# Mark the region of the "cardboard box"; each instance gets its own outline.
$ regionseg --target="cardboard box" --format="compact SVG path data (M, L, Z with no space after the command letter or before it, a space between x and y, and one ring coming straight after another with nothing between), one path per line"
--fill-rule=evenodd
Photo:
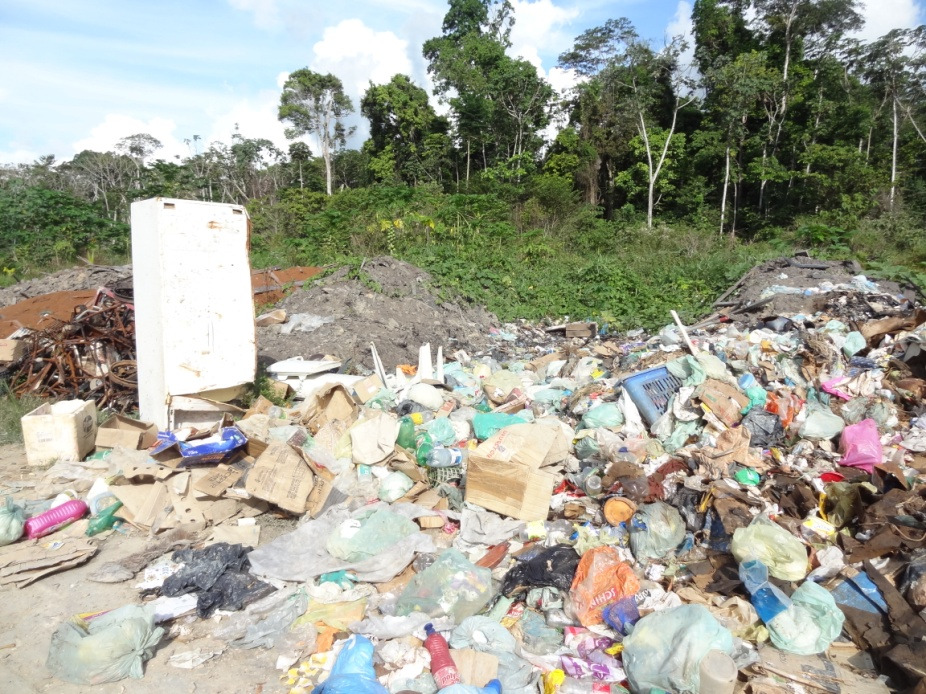
M374 374L354 384L354 389L357 399L360 403L365 404L378 394L384 386L378 375Z
M58 460L69 461L80 461L94 449L97 430L97 411L94 401L71 400L50 404L46 403L22 417L21 422L28 465L38 466Z
M309 466L291 445L284 443L271 443L256 461L249 473L245 485L246 491L256 498L267 501L295 514L305 514L308 499L314 485L314 476Z
M463 684L478 687L484 687L491 680L497 678L499 662L498 657L492 654L469 649L450 649L450 654L457 668Z
M0 362L19 362L25 354L26 350L26 345L22 340L16 339L0 339Z
M158 428L152 423L139 421L120 415L115 415L99 426L96 436L95 443L96 447L110 449L118 446L135 450L144 450L154 445L157 440Z
M733 426L742 420L741 410L749 403L749 398L735 386L713 379L709 379L699 386L694 395L702 401L722 421L728 426Z
M465 500L490 510L525 521L545 520L548 514L557 477L540 469L544 464L550 464L559 454L562 433L551 427L538 424L526 424L505 428L484 442L470 454L467 470Z
M557 478L553 475L518 463L494 461L471 457L467 469L466 492L465 500L489 510L521 520L530 521L546 519L549 512L553 489Z

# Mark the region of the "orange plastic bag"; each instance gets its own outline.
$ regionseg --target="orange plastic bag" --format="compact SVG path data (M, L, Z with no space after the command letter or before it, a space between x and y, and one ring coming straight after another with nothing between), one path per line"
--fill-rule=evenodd
M584 627L602 623L603 619L602 615L604 608L636 593L640 590L640 585L630 566L622 561L616 549L610 546L601 546L590 550L583 555L577 568L570 590L575 612Z

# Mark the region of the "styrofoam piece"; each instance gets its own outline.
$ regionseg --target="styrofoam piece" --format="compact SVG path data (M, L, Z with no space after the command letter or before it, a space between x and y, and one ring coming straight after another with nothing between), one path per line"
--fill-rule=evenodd
M439 382L443 383L445 382L444 367L444 358L443 353L442 346L438 346L436 360L437 360L436 373L436 378Z
M418 367L415 378L416 381L429 380L433 380L434 376L434 371L431 356L431 348L430 343L424 343L419 349Z
M321 360L305 360L300 355L270 365L267 370L281 380L285 379L296 378L302 379L319 374L334 371L341 367L341 361Z
M294 378L282 379L280 380L292 387L295 399L308 400L312 398L321 388L330 384L339 384L343 385L349 389L356 383L365 377L352 375L332 373L323 373L313 377L305 378Z

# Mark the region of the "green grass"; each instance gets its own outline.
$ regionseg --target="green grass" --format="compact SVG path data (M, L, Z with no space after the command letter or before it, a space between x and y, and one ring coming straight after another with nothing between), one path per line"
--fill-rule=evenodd
M20 420L26 414L42 404L43 400L34 396L16 397L11 391L7 383L0 382L0 445L11 444L21 444L23 440Z

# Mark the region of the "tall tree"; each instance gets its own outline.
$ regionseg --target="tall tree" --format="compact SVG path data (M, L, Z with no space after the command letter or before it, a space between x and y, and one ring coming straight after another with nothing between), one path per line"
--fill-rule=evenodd
M640 38L627 19L609 20L602 26L588 30L578 37L573 50L560 55L560 64L601 83L601 97L610 101L608 110L619 115L618 121L632 122L642 142L647 174L647 226L652 227L657 185L675 136L680 111L695 100L692 80L679 65L679 57L686 47L683 37L675 37L662 51L656 51L645 41Z
M303 68L290 74L283 87L278 115L280 120L288 122L287 137L294 139L307 135L315 135L325 165L327 194L332 195L332 159L335 152L346 144L346 137L350 134L342 119L354 111L350 98L344 93L342 81L332 74L322 74Z
M395 180L414 185L422 181L440 181L443 162L450 144L447 136L448 124L445 118L438 116L429 103L427 92L413 83L406 75L394 75L389 83L381 85L370 84L361 101L361 114L370 122L370 137L364 145L364 150L371 158L370 165L377 180Z

